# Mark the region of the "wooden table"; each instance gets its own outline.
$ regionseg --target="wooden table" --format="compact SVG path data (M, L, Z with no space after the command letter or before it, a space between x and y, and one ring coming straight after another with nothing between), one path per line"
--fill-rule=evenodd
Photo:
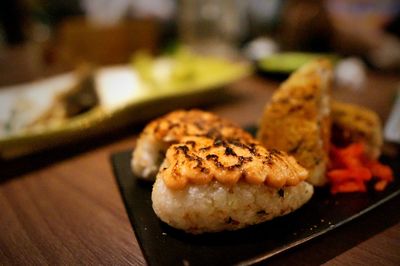
M39 265L72 265L77 264L104 265L144 265L145 261L127 216L109 161L110 154L132 148L136 137L142 126L132 125L111 134L69 146L11 161L0 161L0 264ZM296 265L317 265L325 263L329 265L400 265L400 196L367 214L344 226L301 246L276 257L269 261L273 265L291 264ZM236 96L227 102L207 107L207 109L242 125L255 124L262 112L265 103L279 83L273 80L253 76L232 85L228 89ZM335 89L334 94L337 99L345 99L372 107L384 118L388 117L395 89L399 86L400 76L370 73L366 86L363 90L355 91L344 89Z

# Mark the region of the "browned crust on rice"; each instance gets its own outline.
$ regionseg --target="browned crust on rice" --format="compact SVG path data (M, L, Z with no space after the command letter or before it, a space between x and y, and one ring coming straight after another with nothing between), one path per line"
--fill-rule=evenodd
M196 109L194 109L187 111L183 110L179 110L172 112L153 121L145 128L142 134L150 134L154 135L155 139L171 143L178 143L181 138L188 136L200 136L232 138L246 140L251 140L252 136L237 125L225 119L219 117L214 114Z
M131 167L134 174L146 180L154 180L160 165L165 156L166 151L170 145L180 142L182 138L189 136L204 136L212 138L219 138L240 139L246 142L253 141L252 136L235 124L230 122L211 113L194 109L189 111L182 110L178 110L167 114L149 123L144 129L136 143L136 147L132 155Z
M167 151L166 157L159 171L157 178L163 178L167 186L172 189L181 189L190 184L206 184L214 180L226 185L235 185L240 179L250 184L264 184L276 188L281 188L285 186L294 186L307 178L308 172L297 163L295 159L283 152L275 150L267 150L259 143L255 141L250 143L238 140L202 137L185 137L180 144L172 145Z
M367 108L353 104L345 103L336 101L332 101L332 143L341 146L341 145L345 146L355 142L363 142L366 146L367 153L371 159L375 159L379 157L383 141L381 123L378 115L373 111Z
M329 97L332 78L332 72L330 63L326 60L316 60L306 65L291 75L289 79L282 84L272 97L271 101L266 105L258 133L258 138L265 147L286 151L288 154L293 155L300 164L310 171L310 176L309 181L315 185L322 185L326 182L325 177L325 167L328 161L328 154L330 139L330 108Z

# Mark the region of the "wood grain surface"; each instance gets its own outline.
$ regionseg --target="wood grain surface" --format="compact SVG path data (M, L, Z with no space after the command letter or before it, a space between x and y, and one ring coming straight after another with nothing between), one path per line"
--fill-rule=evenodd
M10 161L0 161L0 265L145 265L144 259L124 208L111 168L109 157L111 153L132 148L136 137L143 125L131 125L118 131L71 145ZM272 259L270 265L317 265L326 263L326 265L400 265L400 199L397 197L370 213L326 235ZM232 96L225 102L204 108L236 122L244 126L257 123L266 102L280 83L275 80L254 76L231 85L228 89ZM400 77L395 75L370 73L368 81L363 90L352 90L337 87L334 91L335 98L363 104L376 110L384 120L389 114L395 90L400 84Z

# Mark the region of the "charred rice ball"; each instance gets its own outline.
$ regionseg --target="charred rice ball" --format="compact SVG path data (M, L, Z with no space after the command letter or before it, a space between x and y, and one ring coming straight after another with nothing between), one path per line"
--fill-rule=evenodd
M182 138L189 136L196 136L221 137L246 140L251 140L252 136L248 133L233 123L217 116L211 113L195 109L187 111L183 110L174 111L151 122L145 127L138 140L132 157L131 166L134 174L143 179L150 180L154 180L160 165L165 157L165 153L170 145L180 142Z
M174 227L191 233L216 232L224 230L233 230L263 222L288 213L300 207L310 199L313 193L313 186L303 181L308 177L308 172L296 162L294 158L282 152L274 150L269 151L257 142L248 143L235 140L201 137L186 137L180 144L176 144L169 147L164 161L159 170L152 194L153 209L161 220Z

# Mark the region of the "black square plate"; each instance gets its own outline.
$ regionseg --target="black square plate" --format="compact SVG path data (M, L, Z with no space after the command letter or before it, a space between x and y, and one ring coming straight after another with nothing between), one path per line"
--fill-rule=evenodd
M396 174L395 181L383 192L378 193L371 190L367 193L355 193L332 196L327 189L317 189L311 200L300 209L290 214L265 223L236 231L230 232L212 233L200 235L191 235L172 228L160 221L153 211L151 199L152 184L140 180L132 174L130 169L131 151L124 151L112 155L111 158L113 167L126 208L137 238L147 262L151 265L228 265L237 264L246 265L262 261L323 234L348 222L373 209L399 194L400 194L400 162L399 158L383 158L384 162L390 165Z

